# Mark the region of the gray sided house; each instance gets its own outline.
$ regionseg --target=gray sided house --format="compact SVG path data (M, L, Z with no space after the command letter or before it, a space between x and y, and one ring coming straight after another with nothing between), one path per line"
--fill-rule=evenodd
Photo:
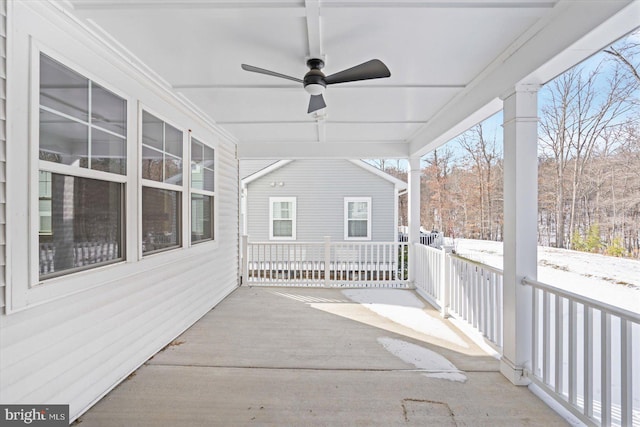
M243 229L251 242L282 241L319 242L328 237L333 241L357 241L392 242L397 240L398 208L398 195L406 190L407 184L360 160L294 160L276 162L244 177L242 181L243 195Z

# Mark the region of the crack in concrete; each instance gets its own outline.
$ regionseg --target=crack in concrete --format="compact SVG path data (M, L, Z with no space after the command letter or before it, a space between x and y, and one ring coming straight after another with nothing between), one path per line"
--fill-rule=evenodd
M455 426L458 426L455 420L455 416L450 406L446 402L442 402L424 399L418 399L406 398L401 401L401 405L403 410L403 414L405 422L410 422L406 405L407 402L434 404L435 404L444 406L448 412L451 419Z

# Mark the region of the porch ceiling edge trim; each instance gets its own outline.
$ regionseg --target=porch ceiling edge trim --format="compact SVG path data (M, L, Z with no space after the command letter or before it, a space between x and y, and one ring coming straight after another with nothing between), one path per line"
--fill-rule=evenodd
M264 143L257 142L238 144L238 151L237 155L239 159L273 159L277 160L286 159L357 159L395 158L403 159L408 157L408 143L400 143L396 142L390 143L383 142L361 143L302 142L278 142Z
M395 187L397 191L406 190L408 189L408 183L401 180L362 160L358 160L350 159L349 161L361 168L392 183Z
M257 179L262 177L284 166L293 160L281 160L262 169L244 178L241 178L242 185L245 186L250 183Z
M161 7L170 9L181 8L210 9L299 9L304 7L303 0L299 2L242 0L229 1L186 0L158 2L151 0L134 1L128 0L94 0L76 5L76 9L91 9L95 10L106 9L140 9ZM362 1L352 1L338 1L321 5L325 8L413 8L426 8L449 9L461 8L488 9L507 9L511 8L524 9L540 9L553 7L553 1L542 2L534 1L525 2L519 1L463 1L435 0L419 2L409 1L384 1L380 2Z
M492 109L487 106L494 105L495 99L519 83L545 83L568 68L553 70L547 67L545 76L535 73L555 58L579 47L583 50L580 57L574 56L575 63L590 56L609 43L629 32L634 28L623 29L615 28L610 24L611 18L621 13L631 13L631 1L596 2L563 0L535 29L527 32L528 38L518 46L511 46L491 65L481 77L463 90L428 123L409 138L411 156L421 156L436 148L466 129L461 129L460 122L469 122L471 127L478 122L470 123L469 117L475 116L481 119ZM603 45L593 46L579 45L582 39L597 32ZM534 76L545 81L526 81ZM568 66L563 61L556 61L558 65ZM483 114L477 114L481 110L485 110Z

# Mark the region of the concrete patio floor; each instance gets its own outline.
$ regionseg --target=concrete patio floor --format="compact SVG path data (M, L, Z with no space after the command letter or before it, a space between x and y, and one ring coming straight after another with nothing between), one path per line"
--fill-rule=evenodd
M313 426L563 426L568 424L526 388L511 385L498 371L498 361L484 352L428 305L419 313L433 325L441 325L444 329L434 334L416 331L349 299L342 291L334 289L266 288L241 287L106 396L77 421L82 427L101 426ZM458 369L457 373L421 369L387 348L389 343L400 344L400 348L435 352L447 359ZM399 306L387 308L399 313L417 308ZM418 295L410 291L390 291L410 294L413 299ZM466 378L465 382L452 380L456 375ZM370 292L390 292L386 290L366 290Z

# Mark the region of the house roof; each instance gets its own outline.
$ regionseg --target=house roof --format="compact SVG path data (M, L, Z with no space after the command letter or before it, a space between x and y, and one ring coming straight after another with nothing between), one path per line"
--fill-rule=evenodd
M373 174L392 183L399 192L407 189L407 183L401 180L396 178L381 170L361 160L346 160L348 161L372 174ZM277 170L290 163L295 160L282 160L274 163L257 171L242 179L242 185L245 186L250 183Z
M501 99L520 84L542 84L636 28L640 14L640 1L625 0L596 1L584 0L409 0L401 1L353 0L67 0L58 4L75 16L107 44L122 52L126 60L156 79L157 83L177 94L238 144L238 158L271 159L322 158L405 158L423 155L502 108ZM301 79L307 71L306 58L323 58L327 76L377 57L392 71L389 78L330 85L325 92L327 107L314 114L306 114L309 97L300 83L242 70L240 64L248 64Z

